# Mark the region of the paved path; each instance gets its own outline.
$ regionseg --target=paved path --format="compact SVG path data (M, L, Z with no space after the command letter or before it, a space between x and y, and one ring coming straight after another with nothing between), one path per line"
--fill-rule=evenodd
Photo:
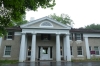
M40 62L31 63L29 62L24 63L12 64L0 64L0 66L100 66L100 62L52 62L46 61L42 61Z

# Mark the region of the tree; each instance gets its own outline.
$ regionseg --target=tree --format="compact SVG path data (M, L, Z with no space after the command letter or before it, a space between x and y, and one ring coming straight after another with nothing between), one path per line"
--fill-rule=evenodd
M14 22L16 25L16 21L18 23L19 22L20 23L22 19L23 18L21 18L24 13L25 15L25 11L27 10L31 10L35 11L39 8L41 7L42 8L53 8L51 7L55 6L55 0L0 0L0 7L1 5L0 10L0 34L3 35L5 34L5 31L7 27L14 26Z
M85 26L85 29L91 29L100 30L100 24L92 24Z
M49 15L49 17L55 20L57 20L57 21L67 25L70 25L70 27L73 23L74 25L73 20L71 20L69 16L66 14L62 14L59 16L58 16L54 13L53 15Z

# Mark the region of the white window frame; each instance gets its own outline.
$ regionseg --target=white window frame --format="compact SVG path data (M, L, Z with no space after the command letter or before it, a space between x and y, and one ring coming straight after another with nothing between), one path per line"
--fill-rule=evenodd
M98 47L99 55L94 54L97 56L100 56L100 47L99 46L95 46L93 47ZM94 51L96 51L95 48Z
M48 28L52 28L53 26L54 25L50 22L46 21L42 22L40 25L40 27ZM43 23L44 23L47 22L51 24L51 26L42 26Z
M12 40L13 38L13 34L11 35L9 35L9 31L6 38L6 40ZM8 36L12 36L12 38L8 38ZM13 32L12 31L12 33L13 33Z
M81 46L77 46L77 57L83 57L83 47ZM81 47L82 48L81 52L82 50L82 55L78 55L78 47Z
M3 57L11 57L11 49L10 51L10 55L5 55L6 50L7 52L6 47L9 46L11 47L12 46L8 45L7 46L6 45L4 49L4 53Z

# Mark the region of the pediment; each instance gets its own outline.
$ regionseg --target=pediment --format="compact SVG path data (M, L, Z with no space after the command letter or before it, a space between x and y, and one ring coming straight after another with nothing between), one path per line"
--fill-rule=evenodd
M49 28L54 29L70 29L71 27L63 24L52 19L48 17L44 17L36 20L34 20L25 24L21 25L21 28L48 28L51 29Z

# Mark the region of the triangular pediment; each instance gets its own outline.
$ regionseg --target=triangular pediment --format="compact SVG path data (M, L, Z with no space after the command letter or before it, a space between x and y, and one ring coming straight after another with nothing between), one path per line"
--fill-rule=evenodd
M20 26L22 28L48 28L51 29L49 28L54 29L70 29L71 27L63 24L59 22L48 17L45 17L35 20L32 21L27 23Z

